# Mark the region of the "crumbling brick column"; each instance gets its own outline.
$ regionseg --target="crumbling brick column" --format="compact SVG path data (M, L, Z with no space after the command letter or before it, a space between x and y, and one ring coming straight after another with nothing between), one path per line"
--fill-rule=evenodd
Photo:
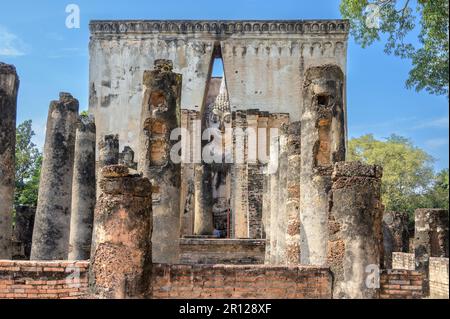
M96 182L95 178L96 172L95 154L96 144L96 130L94 118L89 116L81 115L79 118L76 134L75 150L74 171L72 189L72 195L71 218L69 246L69 251L68 260L85 260L89 259L91 247L93 220L94 211L96 202Z
M323 265L326 261L326 246L328 234L327 230L328 210L328 194L331 188L331 176L334 163L345 160L345 123L343 90L344 84L344 75L340 67L332 64L309 68L305 74L303 93L304 104L301 113L301 152L300 199L301 245L301 264L308 264Z
M379 274L375 273L379 270L382 250L380 243L382 236L381 226L382 220L381 187L382 167L366 165L358 162L339 162L334 166L333 180L328 227L329 235L327 251L328 263L334 276L334 298L341 299L369 299L378 297L378 289L376 279ZM374 281L367 280L371 270Z
M14 227L13 236L14 240L18 242L22 248L23 255L19 258L25 260L29 260L30 258L32 243L32 239L34 223L36 211L36 207L24 206L17 206L15 209L15 223ZM19 259L17 255L13 259Z
M146 297L150 279L152 263L151 250L152 243L150 239L152 234L152 205L151 184L148 179L130 173L128 167L121 165L103 167L100 182L101 193L95 209L94 225L90 271L89 276L90 292L96 297L102 299L137 299Z
M195 167L195 205L194 228L194 235L212 235L214 230L214 226L212 206L213 206L212 181L210 165L198 164Z
M79 104L69 93L61 93L59 101L53 101L50 105L46 129L46 136L40 180L38 202L36 214L31 255L31 260L66 260L68 256L71 210L72 182L74 161L75 141Z
M449 217L448 210L438 209L417 209L415 212L415 225L414 248L416 270L423 272L425 280L424 286L426 295L430 294L429 293L428 273L429 271L429 257L449 257Z
M385 269L392 269L392 253L397 252L402 252L407 253L409 250L409 232L408 228L409 218L407 212L385 212L383 216L383 232L384 254L384 265Z
M173 72L173 63L168 60L156 60L154 71L144 71L143 84L144 94L141 117L141 128L138 170L155 185L153 192L153 235L152 239L153 245L153 260L157 263L176 263L179 259L179 252L181 195L180 191L181 183L181 163L174 163L170 157L171 151L176 142L169 138L174 129L180 128L181 108L180 109L181 98L182 76Z
M235 238L248 238L248 186L247 163L247 149L248 141L246 133L247 127L246 111L237 111L233 113L233 127L235 131L233 138L234 150L234 158L235 162L232 166L232 212L234 216L234 234Z
M15 175L15 153L16 131L17 98L19 86L19 79L14 66L5 64L0 62L0 114L1 118L0 123L0 259L12 259L12 245L11 241L12 235L12 217L14 201Z
M287 179L287 198L286 209L287 219L286 242L286 261L288 265L296 265L300 264L300 172L301 168L300 145L300 133L301 127L300 122L294 122L289 125L288 140L288 156Z

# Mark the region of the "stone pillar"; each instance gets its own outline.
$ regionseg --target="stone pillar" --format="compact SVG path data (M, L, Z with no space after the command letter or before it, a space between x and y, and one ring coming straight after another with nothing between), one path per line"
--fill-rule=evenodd
M14 201L15 175L15 158L16 126L17 100L19 85L19 79L14 66L5 64L0 62L0 114L1 118L0 125L0 259L12 259L12 245L11 241L12 235L12 217Z
M280 126L279 145L279 151L278 184L278 213L276 229L277 242L276 263L278 265L286 265L286 237L288 220L287 219L287 212L288 190L287 186L288 158L288 130L289 124L284 123Z
M288 156L287 179L287 200L286 209L287 219L286 242L286 261L288 265L296 265L300 264L300 172L301 168L300 165L301 161L300 154L300 133L301 127L300 122L294 122L289 125L288 140Z
M119 153L119 135L106 135L99 143L98 148L99 156L98 171L100 171L103 167L113 165L117 165L119 161L120 154Z
M271 160L269 171L269 202L268 207L270 207L270 219L269 223L270 227L269 233L270 243L269 241L270 253L268 263L272 265L276 264L276 259L278 248L277 246L278 240L277 232L278 228L279 206L278 192L279 188L279 156L280 146L279 131L273 135L274 131L270 130L269 136L270 144L270 162ZM280 128L279 118L274 114L270 114L268 125L269 129L276 129Z
M150 239L152 234L152 204L151 185L148 179L135 175L130 174L129 170L126 166L117 165L104 167L101 172L100 188L101 192L95 210L93 238L89 279L90 291L96 297L102 299L138 299L147 297L152 264L151 249L152 243Z
M234 116L233 127L235 131L233 138L234 148L235 154L234 158L235 162L232 168L232 211L234 223L234 234L235 238L248 238L248 186L247 163L247 141L246 130L247 128L246 111L237 111L232 115ZM238 158L240 159L238 163Z
M155 263L177 263L179 259L180 211L181 163L174 163L170 157L170 152L177 142L170 139L171 131L180 127L181 110L180 108L182 76L173 72L173 63L168 60L156 60L154 71L145 71L143 80L144 92L141 120L140 146L139 153L138 170L155 185L153 189L153 250L152 255Z
M213 204L212 183L212 179L210 165L198 164L195 167L195 205L194 228L194 235L213 235L214 227L213 213L212 208Z
M328 238L327 226L328 214L328 194L332 186L331 177L334 163L345 160L345 135L344 94L343 90L344 84L344 76L342 70L337 65L325 65L317 67L311 67L306 71L303 92L303 99L304 103L301 113L301 164L300 189L301 257L301 264L323 265L326 261L326 245Z
M192 236L194 233L195 207L195 169L194 158L195 160L194 151L194 145L201 142L201 133L197 137L195 130L198 125L201 131L200 116L198 111L193 111L191 110L187 112L186 126L190 139L185 144L189 151L187 152L186 161L183 166L182 177L184 188L185 193L182 197L181 220L181 230L182 236Z
M258 144L259 110L247 110L247 130L251 131L256 140L248 142L249 148L252 148L255 156L252 160L248 160L247 167L247 176L248 216L248 237L254 239L258 239L262 238L262 200L263 180L263 176L261 173L260 166L258 160Z
M123 150L119 155L119 164L122 165L126 166L131 169L133 170L137 170L137 163L133 160L135 160L135 153L130 146L125 146Z
M120 153L119 155L119 135L105 135L98 144L98 161L96 169L97 183L96 189L96 193L97 199L100 194L99 181L100 180L99 175L102 168L111 165L117 165L119 162Z
M423 272L425 279L424 285L426 294L429 295L429 284L428 280L429 266L429 257L449 257L449 217L448 210L438 209L417 209L415 212L415 224L414 247L416 270Z
M79 119L76 135L74 170L72 189L71 221L70 230L69 251L68 260L85 260L89 259L91 247L93 220L94 211L96 202L96 182L95 178L96 174L95 154L96 146L96 132L95 123L93 117L81 115Z
M384 265L385 269L392 269L392 252L402 252L407 253L409 250L409 232L408 228L409 220L408 214L404 212L385 212L383 216L383 233L384 255Z
M50 105L46 129L46 136L40 180L38 202L35 221L31 256L31 260L66 260L68 256L71 212L72 183L76 132L79 104L69 93L61 93L59 101L53 101Z
M328 227L329 237L327 250L328 254L328 263L333 273L334 283L334 289L333 294L335 299L370 299L378 297L377 281L371 282L373 286L367 285L370 274L379 270L382 250L380 243L382 239L381 225L382 221L381 186L382 167L366 165L356 162L339 162L334 166L333 180ZM371 274L376 280L376 272Z
M30 258L32 243L33 230L36 211L36 207L22 206L17 206L15 210L16 211L15 218L15 224L13 234L13 238L18 242L22 248L23 256L20 256L25 260L29 260Z

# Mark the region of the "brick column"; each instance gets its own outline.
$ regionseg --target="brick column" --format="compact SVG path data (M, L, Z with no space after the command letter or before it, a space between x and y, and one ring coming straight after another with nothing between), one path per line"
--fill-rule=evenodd
M384 254L384 267L387 269L392 269L392 253L397 252L402 252L407 253L409 249L409 232L408 228L409 218L407 213L403 212L385 212L383 216L383 232Z
M69 260L88 260L90 255L94 211L96 200L95 162L96 134L95 123L92 117L80 115L76 136L74 171L72 190L72 196L71 219L69 247Z
M300 219L302 228L301 239L301 264L323 265L326 261L326 246L328 234L327 230L328 210L328 194L332 186L331 177L334 163L345 160L345 136L344 91L344 75L341 69L335 65L325 65L317 67L311 67L306 71L303 89L303 106L301 114L301 152L300 201Z
M327 250L328 254L328 263L334 276L334 299L366 299L377 298L379 293L376 280L372 282L372 286L368 285L370 274L375 280L379 269L382 251L381 243L382 233L381 228L382 218L381 187L382 167L366 165L356 162L340 162L335 165L333 174L332 199L328 225L329 238Z
M71 208L72 186L75 145L76 127L78 116L79 102L67 93L61 93L59 101L53 101L50 105L46 129L46 136L40 180L38 201L33 236L33 241L31 255L31 260L66 260L68 256Z
M155 185L153 192L153 253L153 260L157 263L177 263L179 259L180 213L181 207L180 203L181 171L181 163L174 163L170 157L170 152L177 142L170 139L171 132L180 127L181 107L180 109L181 98L182 76L173 72L173 63L168 60L156 60L154 70L144 72L143 83L144 96L142 107L139 157L138 170Z
M288 156L287 179L287 200L286 209L287 219L286 242L286 261L288 265L296 265L300 264L300 172L301 168L300 145L300 133L301 127L300 122L294 122L289 125L288 144Z
M127 166L118 165L104 167L101 172L101 178L100 183L101 193L95 209L94 226L89 279L91 293L96 297L102 299L134 299L145 298L150 284L152 262L151 251L152 243L150 239L152 235L152 205L151 184L147 178L143 178L138 175L131 175Z
M12 235L12 217L14 201L15 175L15 154L16 132L17 97L19 86L19 79L14 66L5 64L0 62L0 114L1 118L0 123L0 259L12 259L12 245L11 241Z

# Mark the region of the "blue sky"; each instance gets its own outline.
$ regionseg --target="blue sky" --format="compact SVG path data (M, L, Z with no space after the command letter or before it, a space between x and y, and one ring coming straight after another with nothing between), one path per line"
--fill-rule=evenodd
M18 123L32 118L37 135L35 141L39 145L43 145L46 119L49 102L57 98L60 91L70 92L79 99L82 109L88 109L88 47L89 35L88 24L90 19L329 19L340 18L339 0L279 0L275 1L247 0L207 1L165 0L129 0L125 1L87 0L58 1L52 0L28 1L3 1L0 13L0 61L15 64L21 79L18 106ZM348 108L350 137L356 137L371 132L378 138L386 137L393 133L408 137L418 146L424 149L436 159L436 169L448 168L449 160L448 154L449 144L449 111L447 97L435 96L406 89L404 84L410 68L410 62L385 54L381 42L363 50L350 38L348 54ZM71 3L77 4L81 11L81 29L66 29L65 24L66 16L65 7Z

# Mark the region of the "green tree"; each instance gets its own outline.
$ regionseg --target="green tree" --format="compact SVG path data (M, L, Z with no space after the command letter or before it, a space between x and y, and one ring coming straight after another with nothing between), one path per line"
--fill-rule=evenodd
M432 186L430 190L426 196L428 203L428 207L449 209L449 169L444 169L437 174L435 178Z
M368 164L375 164L383 166L382 193L382 198L387 210L398 211L405 211L412 215L417 208L437 208L448 207L448 169L447 175L443 172L435 176L432 166L434 162L433 158L420 148L414 146L410 140L396 135L392 135L388 138L382 141L376 139L370 134L349 140L349 148L348 159L352 161L361 161ZM444 193L447 190L447 198Z
M425 90L432 94L449 96L449 0L418 0L414 1L406 0L341 0L340 8L342 16L350 21L352 34L357 42L364 48L381 39L381 35L386 35L385 53L412 60L412 67L406 84L407 88L414 88L418 91ZM419 45L414 45L408 41L408 36L417 26L419 30L418 41Z
M42 161L42 154L32 140L35 135L34 131L32 129L32 121L29 120L22 123L17 127L16 134L16 172L15 176L16 180L15 201L15 205L21 205L36 206L37 202L40 172Z

